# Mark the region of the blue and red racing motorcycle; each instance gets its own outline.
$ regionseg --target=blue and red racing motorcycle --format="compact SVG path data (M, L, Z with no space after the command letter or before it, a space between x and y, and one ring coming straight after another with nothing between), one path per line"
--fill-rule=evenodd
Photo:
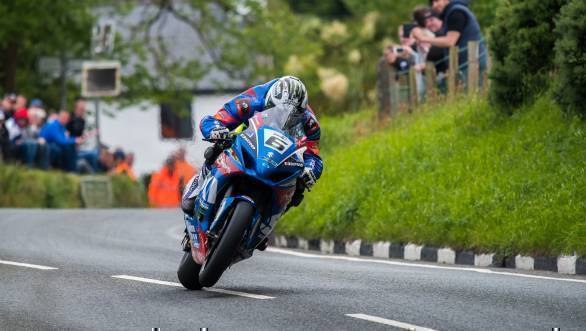
M221 202L208 207L196 200L195 216L185 215L186 235L183 242L184 254L178 269L178 278L184 287L195 290L214 285L229 266L252 256L254 250L260 245L265 245L269 235L291 201L297 185L297 179L303 172L304 137L301 122L301 115L284 107L277 106L254 115L248 122L248 126L244 131L242 126L232 132L232 139L217 141L206 152L206 161L211 168L203 180L203 190L209 190L204 194L216 194L216 201ZM209 221L204 220L203 214L210 211L204 208L215 208ZM197 199L203 198L201 191Z

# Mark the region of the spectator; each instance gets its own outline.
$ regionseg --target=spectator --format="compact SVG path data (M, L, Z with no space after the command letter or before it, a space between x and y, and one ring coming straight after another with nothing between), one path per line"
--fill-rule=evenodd
M479 57L480 71L483 72L486 68L486 49L477 18L469 9L467 2L459 0L430 0L430 5L435 12L444 23L439 37L429 37L421 35L416 38L421 42L431 43L429 44L446 49L453 46L458 46L460 50L459 55L459 65L465 80L467 77L467 72L468 68L467 63L468 58L466 49L469 41L480 41L479 51L480 59Z
M411 47L412 51L416 51L416 39L412 37L412 32L416 25L412 23L406 23L399 26L399 33L400 45L404 47Z
M421 101L424 96L424 83L421 71L424 67L417 65L418 56L414 50L409 46L405 47L397 45L389 45L384 50L383 56L389 64L395 67L397 72L396 80L398 80L400 75L406 74L411 66L415 66L417 71L416 80L417 98Z
M98 163L98 171L103 172L109 172L113 169L114 165L114 159L113 155L114 154L109 151L108 146L102 144L100 147Z
M186 150L184 147L180 147L175 154L177 172L178 172L180 178L181 186L180 184L182 190L189 180L195 175L196 169L192 166L186 161Z
M29 115L26 108L20 108L11 119L9 119L6 125L8 132L12 150L12 154L26 166L30 168L36 163L40 167L44 169L48 169L48 150L47 150L43 139L38 137L38 131L36 132L29 125Z
M9 93L4 96L4 97L2 101L1 107L4 114L5 118L6 121L10 119L13 115L15 110L17 96L13 93Z
M416 47L417 51L423 59L427 60L427 56L431 48L431 44L419 41L417 38L419 36L435 37L434 31L430 30L427 26L427 20L431 21L434 17L433 11L428 7L423 6L419 6L414 9L413 14L413 18L416 25L412 30L411 35L416 40ZM439 31L441 24L440 26L435 32Z
M132 162L133 164L134 157L132 153L125 154L121 149L117 149L114 154L114 169L111 171L115 174L125 174L134 181L137 179L131 167Z
M16 98L15 109L18 109L27 108L27 98L23 95L19 94Z
M29 118L34 117L41 120L42 121L44 121L47 116L47 114L44 108L43 102L39 99L32 99L28 110L29 112Z
M426 61L434 63L437 75L437 83L441 92L446 94L447 90L447 83L445 77L446 77L449 61L444 48L437 47L425 42L420 41L420 37L438 37L442 35L442 29L443 23L436 15L431 8L423 6L417 6L413 13L413 18L417 25L417 26L413 31L413 36L418 40L417 47L421 54L425 54Z
M44 110L40 108L36 108L32 107L34 108L29 108L29 124L24 133L24 137L30 141L34 141L38 144L37 155L38 166L42 169L47 170L49 166L49 149L44 138L40 137L40 131L44 124L46 114Z
M77 155L76 146L84 141L84 137L78 137L76 138L67 136L65 126L69 121L70 115L67 111L63 110L59 112L57 120L48 123L43 126L40 133L40 136L45 139L49 147L50 153L51 164L56 167L71 172L76 171L77 161Z
M409 47L405 48L398 45L391 44L385 47L383 54L388 63L396 68L397 72L400 73L408 71L409 67L414 63L411 58L412 51Z
M72 137L82 137L84 133L86 123L85 122L85 111L86 103L84 99L78 97L75 101L73 115L70 120L67 124L67 130Z
M8 130L6 129L5 122L5 116L3 111L0 111L0 161L6 162L9 158L10 141L9 136Z
M75 100L73 115L66 126L68 132L71 137L82 137L87 138L89 135L85 133L86 123L85 119L86 105L86 100L78 96ZM99 154L98 150L93 146L89 147L84 145L85 146L78 146L78 158L82 164L82 169L87 172L92 173L98 170L99 166L98 164Z
M164 208L167 207L177 207L180 203L180 189L179 185L180 179L176 169L175 161L172 156L165 161L165 164L159 172L153 174L149 185L148 192L149 204L154 207Z

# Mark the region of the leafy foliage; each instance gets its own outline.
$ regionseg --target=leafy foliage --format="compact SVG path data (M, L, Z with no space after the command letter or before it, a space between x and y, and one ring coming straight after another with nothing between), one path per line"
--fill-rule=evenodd
M557 40L555 46L555 64L557 68L557 73L554 86L554 93L558 103L569 110L579 112L586 118L586 40L584 36L586 36L586 2L579 0L573 0L567 5L563 7L556 28Z
M523 253L555 254L576 252L586 254L586 223L586 166L584 162L586 146L586 123L576 118L568 118L549 98L541 98L535 104L509 117L492 111L486 101L468 99L427 112L401 116L388 129L350 145L343 145L324 156L324 175L300 206L289 211L278 225L278 232L310 238L389 240L395 242L412 242L482 251L499 251L510 254Z
M569 0L528 0L526 1L507 1L498 9L496 22L490 32L490 49L492 53L494 65L491 74L492 84L489 96L491 101L507 112L511 111L525 102L531 102L535 96L549 88L550 74L554 67L553 55L556 35L550 32L555 29L555 19L561 8Z
M6 92L16 90L25 91L28 96L42 97L49 104L58 105L60 84L59 80L40 74L37 70L38 62L41 56L49 56L66 59L81 58L88 56L89 49L90 33L94 20L89 10L97 1L89 0L38 0L32 1L6 0L0 3L0 60L3 64L0 68L0 76L2 80L2 90ZM67 89L78 88L72 85L65 85ZM76 94L69 94L70 99L74 98Z

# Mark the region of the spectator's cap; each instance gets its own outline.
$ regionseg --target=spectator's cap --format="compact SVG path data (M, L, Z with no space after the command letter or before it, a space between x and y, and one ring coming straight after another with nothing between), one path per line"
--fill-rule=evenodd
M26 108L21 108L17 110L14 115L15 120L19 120L22 119L28 120L28 112Z
M113 154L115 160L124 160L126 156L123 150L117 148Z
M32 99L30 103L30 107L34 107L43 108L43 103L41 99L35 98L36 99Z

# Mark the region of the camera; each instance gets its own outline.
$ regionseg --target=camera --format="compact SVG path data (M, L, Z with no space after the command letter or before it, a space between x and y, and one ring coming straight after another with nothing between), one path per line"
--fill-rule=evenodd
M404 52L404 48L402 47L394 47L393 51L398 54L400 54Z

